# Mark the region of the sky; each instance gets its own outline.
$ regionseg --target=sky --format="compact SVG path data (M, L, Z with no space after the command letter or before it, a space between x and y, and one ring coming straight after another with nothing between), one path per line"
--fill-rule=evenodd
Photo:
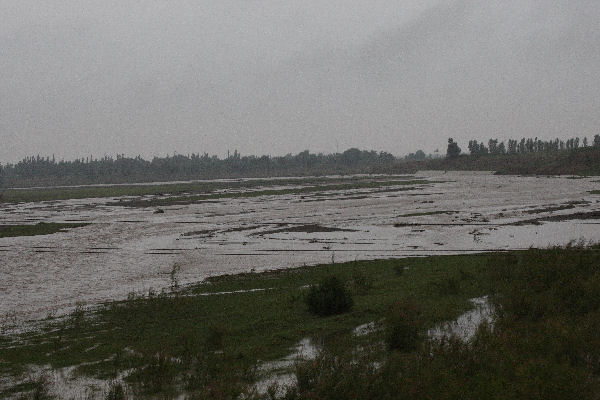
M281 155L303 151L331 153L353 147L402 155L419 150L444 152L448 137L453 137L465 151L469 139L538 137L543 139L592 136L600 132L600 0L219 0L0 0L0 163L15 162L28 155L55 155L57 159L121 154L146 157L205 152L222 156L236 149L243 155Z

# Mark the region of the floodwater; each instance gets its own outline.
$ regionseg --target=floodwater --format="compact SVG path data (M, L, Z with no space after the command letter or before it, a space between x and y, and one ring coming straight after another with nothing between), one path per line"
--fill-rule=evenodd
M403 186L323 192L303 194L215 200L186 205L163 207L165 213L155 214L153 208L129 208L106 204L119 199L88 199L5 205L0 205L0 224L84 221L91 225L51 235L0 239L0 324L8 325L68 312L78 305L92 306L106 301L126 298L130 292L147 293L150 289L159 291L172 285L172 270L179 284L197 282L212 275L325 263L367 259L466 253L536 247L567 243L573 240L600 241L599 219L567 217L543 221L546 217L600 211L600 196L588 194L600 185L592 178L494 176L488 173L462 173L424 172L413 177L432 180L432 184L416 185L409 191ZM439 212L432 215L405 216L405 214Z
M494 322L494 307L489 303L488 296L470 299L474 308L466 312L461 315L455 320L447 323L441 324L427 331L428 337L437 340L447 339L453 336L465 341L470 341L475 335L481 324L485 322L489 326L493 328Z

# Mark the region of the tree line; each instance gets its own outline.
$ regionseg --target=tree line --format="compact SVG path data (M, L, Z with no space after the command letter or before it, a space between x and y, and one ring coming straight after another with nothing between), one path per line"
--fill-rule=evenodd
M205 153L177 154L145 160L140 156L128 158L124 155L80 158L73 160L57 160L53 157L34 156L25 158L17 163L0 164L0 187L21 187L36 186L142 182L226 178L342 174L379 172L383 173L402 169L400 165L411 165L413 169L426 168L430 164L439 169L439 154L427 155L422 149L401 158L386 152L369 151L352 148L340 153L312 153L307 150L294 155L276 156L242 156L237 150L223 158ZM592 146L600 149L600 135L595 135L591 143L585 138L542 140L535 138L509 139L506 143L492 138L486 143L471 139L468 144L469 153L473 156L541 153L552 153ZM462 153L459 145L451 137L448 141L447 158L456 158Z
M548 152L552 152L577 149L581 147L588 147L589 144L586 136L581 139L577 137L565 140L561 140L557 138L553 140L540 140L537 138L522 138L519 140L509 139L506 144L492 138L488 140L487 147L483 141L471 140L468 143L468 149L471 155L500 154L518 154ZM453 139L449 139L448 145L447 156L450 158L458 156L460 151ZM591 145L596 146L600 146L600 135L595 135Z
M294 155L290 154L283 156L242 156L237 150L223 159L215 155L194 153L187 155L176 154L145 160L141 156L129 157L122 155L95 158L91 156L68 161L62 160L58 161L53 157L31 156L13 164L0 165L0 182L4 187L50 185L139 182L175 180L278 176L318 174L342 174L362 172L373 166L384 167L397 161L396 157L386 152L367 151L351 148L342 153L326 154L311 153L307 150Z

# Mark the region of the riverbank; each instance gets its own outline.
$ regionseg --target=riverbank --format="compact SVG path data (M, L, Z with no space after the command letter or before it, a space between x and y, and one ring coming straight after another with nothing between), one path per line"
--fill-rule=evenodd
M429 398L442 389L449 395L500 395L508 387L514 395L521 393L554 395L564 393L588 394L599 385L597 362L600 358L596 327L600 327L600 253L597 248L569 247L561 249L531 250L518 252L351 262L217 277L185 287L178 286L176 265L172 271L172 290L131 297L127 301L111 302L91 311L80 308L65 318L47 318L36 331L0 336L0 372L5 388L0 395L8 398L20 392L41 393L62 397L60 390L100 399L119 386L133 398L174 398L184 393L191 398L236 398L240 395L262 397L255 384L273 374L298 376L297 386L290 391L289 398L327 398L335 389L351 398L378 398L387 394L417 390L417 398ZM495 310L493 327L485 323L467 344L457 339L437 341L426 333L474 307L470 299L486 297ZM345 313L324 317L311 314L305 302L309 287L330 276L337 276L353 299L353 307ZM284 359L303 339L317 343L318 352L311 361L286 364L279 371L263 366ZM394 346L389 334L396 327L417 331L418 341L409 346ZM62 371L64 380L57 388L53 385L51 371ZM405 376L400 381L386 380L392 376Z

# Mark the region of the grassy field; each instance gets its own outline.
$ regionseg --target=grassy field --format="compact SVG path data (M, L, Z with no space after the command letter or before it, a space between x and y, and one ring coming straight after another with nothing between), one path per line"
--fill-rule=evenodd
M110 380L125 371L129 398L172 398L183 391L191 398L234 399L244 392L248 398L261 397L250 390L263 373L255 367L263 361L275 360L289 354L291 348L304 338L313 338L325 347L318 359L297 365L298 385L286 395L289 399L380 398L593 398L600 388L600 276L598 249L571 247L564 249L532 250L520 252L366 261L217 277L186 288L177 288L177 268L172 269L173 291L110 303L93 312L78 309L66 318L46 320L39 332L0 336L0 376L26 376L32 365L49 365L53 368L76 366L76 373ZM450 321L473 306L468 299L488 295L497 312L495 327L483 326L469 344L458 340L432 341L423 336L426 330L444 321ZM323 318L310 313L304 301L309 287L335 275L352 296L354 305L348 312ZM44 393L43 380L26 380L18 386L5 388L0 397L21 390ZM382 329L360 337L352 335L353 328L369 322L381 323ZM419 339L406 347L406 336Z
M348 334L358 325L383 318L390 304L405 298L413 298L423 305L422 326L426 327L455 317L470 307L468 299L485 293L487 289L476 284L485 269L487 256L460 256L458 257L372 261L319 266L280 271L219 277L168 295L153 295L109 304L95 312L76 311L66 319L48 320L40 333L0 338L0 372L5 375L18 375L27 372L30 365L50 365L54 368L77 366L78 373L109 379L124 370L134 369L128 380L137 391L135 395L168 394L184 389L192 393L204 393L213 385L223 386L223 390L243 390L243 386L258 378L254 368L259 360L272 360L287 354L292 346L305 337L331 338ZM337 275L354 294L354 307L349 313L325 318L313 316L307 310L303 300L307 287L330 275ZM200 293L237 292L203 297ZM221 377L223 371L232 371L231 379ZM253 289L266 289L261 291L239 292Z
M386 181L407 179L407 177L394 175L385 177L357 177L337 178L321 177L278 179L234 180L222 182L217 181L201 182L134 185L114 185L27 189L4 189L0 202L11 203L45 201L90 198L99 198L131 196L162 195L166 194L175 195L209 194L215 191L227 189L233 190L250 189L268 186L324 185L356 185L360 187L376 187Z
M599 387L600 361L600 341L596 333L600 325L600 275L597 249L569 248L493 254L357 262L219 277L172 293L130 298L126 301L108 304L93 313L77 310L66 319L48 320L40 332L0 338L0 371L4 376L25 374L30 365L76 366L77 373L109 379L127 370L129 396L142 398L156 396L167 398L184 391L192 398L233 398L247 391L260 376L257 363L285 356L302 338L316 338L326 346L319 359L296 366L300 384L288 394L288 398L387 398L394 393L417 394L414 398L502 398L506 391L520 398L592 398ZM468 345L459 341L431 342L421 337L420 345L401 350L385 347L387 328L358 339L350 333L358 325L374 321L411 321L410 327L421 333L440 322L451 320L471 307L468 299L488 294L498 311L494 329L483 327ZM332 274L340 279L355 299L350 312L322 318L309 313L304 300L308 285L314 285ZM40 382L27 382L4 390L3 395L19 390L40 388ZM392 315L399 304L405 306L399 320ZM172 278L176 288L176 268ZM341 397L331 397L334 389ZM373 370L374 361L382 367ZM360 345L363 351L350 350Z
M440 341L426 340L409 350L389 351L383 356L368 347L358 352L351 346L339 344L323 352L317 360L297 366L298 385L286 394L286 399L379 399L383 398L450 399L598 399L600 391L600 274L598 249L570 248L563 249L533 250L490 257L488 261L488 279L493 288L489 291L495 310L495 324L482 324L469 342L450 338Z
M65 231L72 228L82 227L88 225L87 223L47 223L41 222L34 225L0 225L0 238L5 237L31 236L40 235L46 235Z

